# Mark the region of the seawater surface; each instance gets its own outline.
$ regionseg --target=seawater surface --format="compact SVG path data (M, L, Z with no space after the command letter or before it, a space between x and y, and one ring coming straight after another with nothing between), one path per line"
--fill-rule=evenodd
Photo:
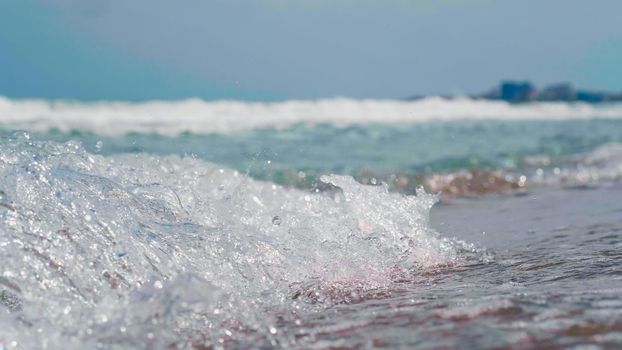
M622 184L622 115L615 106L549 104L520 106L476 101L372 102L339 101L311 103L207 105L197 101L172 105L76 104L0 100L0 313L0 347L8 349L70 349L347 348L615 348L622 345ZM270 116L244 126L218 121L215 130L207 121L224 108L237 116L253 112ZM165 112L194 112L174 133L159 132L176 119L165 119ZM335 123L321 114L328 110L335 115L363 113L365 123ZM421 116L432 111L444 117L439 122L405 114L409 111ZM475 196L458 190L476 186L493 195ZM116 117L138 115L113 133ZM95 123L78 123L80 114L103 117ZM383 110L393 117L384 121L373 116Z
M282 329L283 322L300 322L300 318L327 305L359 299L388 291L396 280L406 280L419 270L482 260L472 245L440 237L428 224L428 211L437 199L423 192L413 198L387 192L386 186L362 186L347 176L325 176L322 180L342 190L329 195L286 189L268 182L258 182L229 169L191 158L149 156L143 154L106 157L86 153L78 144L31 141L27 135L18 134L2 143L2 203L2 303L5 309L2 324L4 342L28 347L93 346L175 346L193 342L212 344L235 341L245 347L258 341L283 345L295 340Z

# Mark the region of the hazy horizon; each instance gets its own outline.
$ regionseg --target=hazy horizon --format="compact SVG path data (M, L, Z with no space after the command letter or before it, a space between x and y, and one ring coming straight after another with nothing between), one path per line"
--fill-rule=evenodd
M307 1L263 0L247 3L239 0L207 2L188 0L172 4L160 1L96 1L85 3L75 0L25 0L0 3L0 95L12 98L36 98L82 100L176 100L192 98L272 101L292 99L307 100L341 97L364 99L400 99L415 95L482 93L504 79L529 80L539 86L560 82L571 82L581 89L622 91L622 28L616 22L622 3L606 0L588 3L576 1L523 2L471 0L428 3L397 0L383 1ZM600 18L584 26L587 18Z

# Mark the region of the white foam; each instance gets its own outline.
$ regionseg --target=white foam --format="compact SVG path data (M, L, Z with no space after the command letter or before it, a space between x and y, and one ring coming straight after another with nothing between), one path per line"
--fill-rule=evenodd
M387 192L386 186L364 186L345 176L326 176L323 180L344 190L331 195L290 189L252 179L210 163L189 158L151 156L142 154L105 157L87 153L76 143L33 142L25 135L0 141L0 342L18 341L21 348L94 348L98 342L108 349L119 343L122 348L168 348L177 341L190 341L199 331L199 341L215 346L219 338L245 338L251 345L258 335L274 337L278 320L304 311L306 307L320 307L302 300L307 296L321 302L390 286L396 273L408 274L421 268L461 261L465 256L460 244L441 238L428 224L428 213L437 198L423 192L411 197Z
M490 119L508 120L541 119L545 120L599 118L622 118L622 104L593 105L582 103L536 103L515 105L500 101L475 100L467 98L447 99L432 97L414 101L372 100L357 100L342 98L312 101L290 101L269 103L232 101L207 101L196 99L180 101L155 101L135 103L127 102L85 102L30 100L14 100L0 97L0 124L30 131L45 132L52 128L67 131L75 129L111 136L121 135L130 132L176 135L183 132L206 133L227 133L258 128L283 128L296 123L314 124L329 123L338 126L375 123L421 123L435 121Z

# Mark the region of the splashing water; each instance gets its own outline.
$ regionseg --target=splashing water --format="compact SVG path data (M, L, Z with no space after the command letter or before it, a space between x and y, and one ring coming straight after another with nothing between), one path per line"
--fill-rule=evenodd
M296 321L301 315L339 303L353 302L391 289L393 285L422 270L483 258L473 246L440 237L428 224L429 211L437 198L420 190L415 197L389 193L385 185L363 186L349 177L332 175L321 178L336 189L325 193L305 192L255 180L205 161L175 156L160 157L144 154L105 156L89 154L76 142L59 143L32 140L24 132L0 141L0 277L0 342L11 348L203 348L210 346L253 344L257 341L286 345L296 340L279 332L279 324Z
M51 129L66 131L74 130L91 131L100 135L117 136L132 132L141 133L153 133L172 136L191 131L199 133L230 133L259 128L284 128L299 123L312 125L325 123L340 126L380 123L384 124L419 123L465 120L552 120L605 118L614 120L622 118L622 103L609 103L598 105L584 103L540 102L525 104L514 104L505 102L465 98L447 99L439 97L429 97L414 101L374 100L356 100L345 98L328 99L313 101L288 101L268 103L233 101L208 101L193 99L181 101L115 102L92 102L29 100L17 100L0 96L0 123L33 132L45 132Z

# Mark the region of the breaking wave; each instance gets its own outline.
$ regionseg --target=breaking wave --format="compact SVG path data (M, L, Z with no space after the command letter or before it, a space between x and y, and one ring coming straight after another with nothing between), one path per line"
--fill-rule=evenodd
M477 100L466 98L449 99L430 97L414 101L334 99L311 101L291 101L268 103L232 101L207 101L196 99L181 101L156 101L136 103L126 102L84 102L29 100L13 100L0 97L0 123L18 129L40 132L46 132L52 129L63 131L78 130L93 132L106 136L119 136L130 132L151 133L173 136L184 132L205 133L226 133L259 128L284 128L296 123L311 124L328 123L337 126L377 123L413 123L439 121L492 119L497 120L546 120L600 118L622 118L622 104L612 104L594 105L582 103L535 103L515 105L500 101Z
M230 343L252 344L256 341L287 345L292 339L280 337L279 328L284 322L296 323L300 314L339 303L347 303L389 292L392 286L426 269L483 259L483 255L470 245L441 237L428 225L428 213L437 198L420 190L415 197L388 192L386 185L364 186L349 177L332 175L321 177L334 190L321 193L289 189L270 183L256 181L237 172L202 160L172 156L155 156L144 154L105 156L90 154L75 142L32 141L25 132L0 140L0 254L3 260L0 272L0 341L10 347L31 348L143 348L147 346L162 348L205 347Z

